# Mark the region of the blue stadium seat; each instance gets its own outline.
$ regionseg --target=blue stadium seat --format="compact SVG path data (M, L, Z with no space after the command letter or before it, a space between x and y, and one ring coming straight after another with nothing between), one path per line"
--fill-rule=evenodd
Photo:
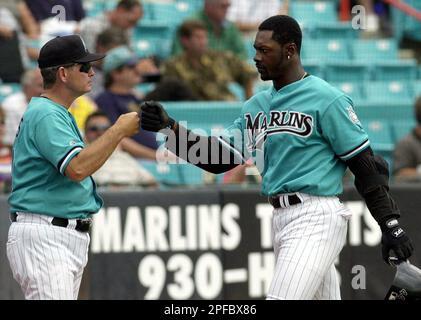
M409 133L416 127L416 123L415 119L411 118L413 119L401 120L396 120L392 122L392 135L394 143L396 143Z
M160 24L144 24L136 26L133 36L133 40L135 45L135 50L139 57L145 57L153 55L157 56L161 58L166 58L170 55L172 40L172 32L169 26Z
M392 136L392 130L391 125L388 121L381 119L368 120L366 119L360 119L365 130L369 137L371 146L375 150L388 152L393 150L394 146L394 142Z
M347 42L344 40L336 40L316 39L318 40L311 39L307 39L303 41L302 46L301 57L305 60L321 62L338 62L350 60L350 53L348 49Z
M378 82L369 81L363 84L366 91L366 97L368 102L373 102L394 103L392 102L409 104L413 101L410 87L407 82L401 81Z
M315 26L311 31L311 36L316 39L345 39L350 40L358 38L358 32L352 27L350 23L334 22L336 23L325 23Z
M417 62L414 60L403 60L399 61L392 61L376 62L373 69L373 80L383 81L406 80L416 80L417 76Z
M398 46L396 41L392 39L383 39L381 40L354 40L351 44L352 52L352 56L354 60L359 61L375 61L394 60L398 60Z
M186 1L179 1L171 3L156 3L150 2L147 9L151 11L151 19L156 23L165 24L173 28L180 24L183 20L190 16L197 10L195 6L190 3Z
M336 83L330 83L334 86L342 91L349 96L350 96L354 103L357 105L362 101L364 101L365 97L362 84L361 83L353 82L340 82Z
M317 61L313 60L303 60L302 63L305 71L312 75L322 78L324 78L325 74L324 73L324 65Z
M332 82L349 82L360 83L365 80L369 80L369 70L368 65L351 62L344 62L340 63L330 63L326 64L325 69L325 76L327 81Z
M310 2L290 1L290 10L289 14L293 17L303 26L312 26L318 23L323 22L333 22L337 21L337 14L334 2L328 1L316 1Z
M413 101L415 102L416 99L421 96L421 80L416 80L418 81L413 81L412 84L411 89L412 87L412 93Z

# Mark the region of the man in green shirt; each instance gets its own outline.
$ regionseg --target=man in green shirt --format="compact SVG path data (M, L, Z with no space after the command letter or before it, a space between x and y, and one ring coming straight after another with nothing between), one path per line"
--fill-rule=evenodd
M53 38L42 47L38 61L44 84L44 93L39 97L33 98L22 118L13 148L12 183L12 192L9 198L11 224L7 245L7 254L14 277L21 287L26 299L77 299L83 270L87 262L91 216L101 208L103 202L96 192L96 187L91 175L103 165L122 139L139 132L139 118L136 112L124 114L117 121L101 138L86 147L75 121L68 109L75 99L91 90L94 73L90 63L103 58L103 55L89 53L81 37L76 35Z
M247 60L247 51L241 34L235 24L226 20L228 9L230 5L230 0L204 0L204 9L194 15L191 19L199 20L203 22L208 32L209 48L218 51L228 51L236 55L243 60ZM182 47L178 38L176 37L173 43L173 48L172 52L174 55L182 52Z
M184 51L184 52L167 61L162 68L162 75L166 78L174 78L179 80L191 90L198 100L221 100L229 101L236 100L236 96L230 91L230 84L235 82L243 87L246 99L250 98L253 93L253 82L257 75L253 67L230 52L222 52L208 49L208 33L204 24L198 20L187 20L179 28L179 35Z

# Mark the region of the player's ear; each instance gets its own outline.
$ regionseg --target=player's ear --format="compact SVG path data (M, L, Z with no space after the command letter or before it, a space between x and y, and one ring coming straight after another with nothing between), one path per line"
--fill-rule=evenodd
M285 45L285 49L287 58L288 59L292 58L297 52L297 49L295 43L288 43Z
M67 72L66 68L63 67L59 67L57 71L57 78L61 80L63 82L67 82Z

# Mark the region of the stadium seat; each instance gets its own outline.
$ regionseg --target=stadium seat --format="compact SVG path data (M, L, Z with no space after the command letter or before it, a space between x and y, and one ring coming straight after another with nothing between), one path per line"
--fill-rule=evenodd
M312 60L303 60L302 63L305 71L312 75L322 78L324 78L324 66L320 62Z
M398 60L398 46L396 41L392 39L383 39L381 40L355 40L351 42L352 54L352 58L356 61L371 61Z
M169 26L164 25L160 24L144 24L136 26L133 36L133 40L135 44L135 51L139 57L145 57L153 55L157 56L161 58L166 58L170 55L172 40L172 32Z
M412 90L412 96L414 103L416 99L421 96L421 80L416 80L418 81L413 81L412 84L411 88Z
M414 60L403 60L399 61L392 61L376 62L373 68L373 80L383 81L406 80L416 80L417 76L417 62Z
M330 83L334 86L342 91L346 94L351 97L355 104L358 104L365 99L363 88L361 83L353 82L340 82L336 83Z
M163 102L163 104L170 115L179 121L187 121L188 124L202 124L206 122L208 125L213 124L219 124L225 127L229 125L239 116L243 102L227 102Z
M399 81L382 82L378 82L368 81L364 85L366 92L366 97L368 102L402 103L406 103L410 104L413 101L411 92L410 87L407 82Z
M369 80L369 69L366 64L362 64L351 62L339 62L337 63L330 63L326 64L325 69L325 76L327 81L332 82L353 82L360 83L365 80Z
M403 120L393 121L392 124L392 136L394 143L396 143L401 140L404 136L411 132L416 126L416 122L415 119L406 119L408 120Z
M316 39L318 40L311 39L307 39L303 41L302 46L301 56L303 60L315 61L319 63L328 62L340 62L350 60L350 54L345 40L336 40Z
M290 10L289 14L293 17L303 26L312 26L320 22L333 22L337 21L337 14L334 2L328 1L311 1L305 2L295 1L291 1L289 7L290 5Z
M365 130L369 137L371 146L375 150L387 152L393 150L394 146L394 142L392 136L392 129L390 124L388 121L381 119L368 120L366 119L361 119L362 124Z
M352 27L350 23L334 22L336 23L326 23L320 24L311 29L311 36L316 39L345 39L350 40L358 38L358 32Z
M196 6L191 5L188 1L178 1L170 3L149 2L147 9L151 11L151 20L156 23L165 24L173 28L180 24L184 19L192 15L196 10Z

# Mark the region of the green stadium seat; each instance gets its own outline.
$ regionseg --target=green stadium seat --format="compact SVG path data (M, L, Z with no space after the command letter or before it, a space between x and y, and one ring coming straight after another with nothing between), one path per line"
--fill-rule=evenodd
M171 3L166 3L152 2L148 3L148 8L151 12L152 17L151 18L154 22L168 25L172 28L174 28L178 25L185 19L193 14L197 10L195 5L193 5L189 2L185 1L179 1Z
M353 62L339 62L337 63L327 63L325 67L325 77L327 81L332 82L349 82L360 83L365 80L369 80L369 69L367 65Z
M302 44L301 56L303 60L309 60L318 61L319 63L328 62L339 62L346 61L350 60L350 55L346 41L340 39L336 40L318 39L305 39Z
M356 61L375 61L394 60L398 60L398 46L396 41L392 39L384 39L380 40L355 40L351 43L352 53L352 58Z
M401 81L380 82L368 81L364 85L366 92L366 97L368 102L375 102L394 103L392 102L409 104L413 101L410 87L407 82Z
M401 61L392 61L376 62L373 67L373 79L379 81L409 80L416 80L417 76L417 62L414 60L403 60Z
M312 26L320 22L333 22L337 21L337 13L336 8L334 3L329 1L290 1L290 10L289 14L293 17L303 26Z

